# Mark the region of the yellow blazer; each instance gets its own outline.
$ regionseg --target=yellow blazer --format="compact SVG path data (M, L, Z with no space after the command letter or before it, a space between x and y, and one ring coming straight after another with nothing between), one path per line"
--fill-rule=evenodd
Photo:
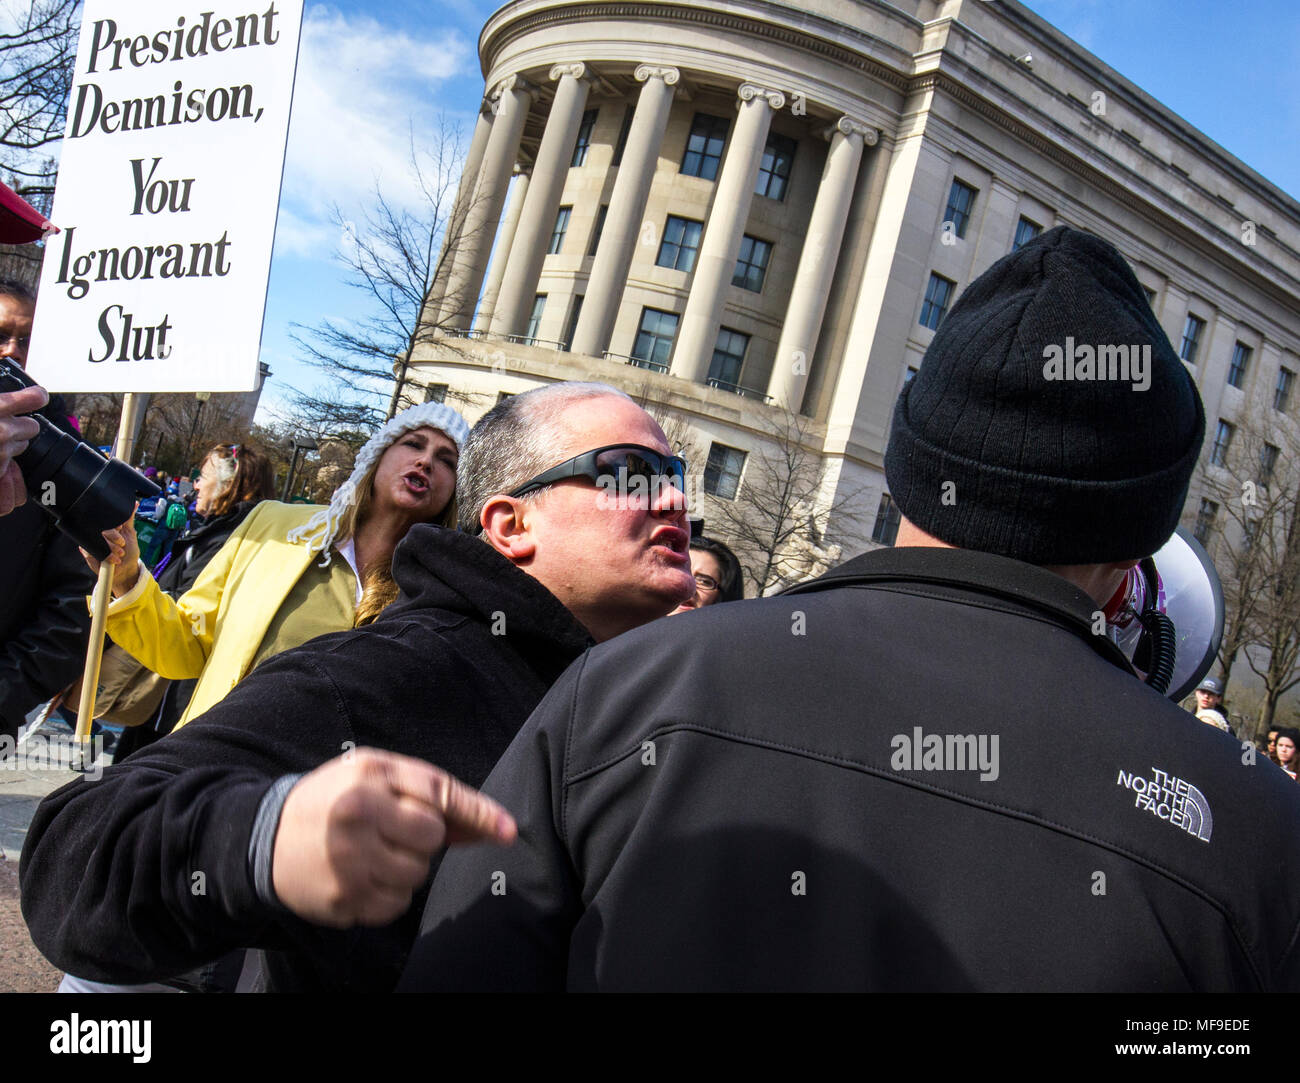
M199 678L193 696L176 729L222 700L247 672L274 616L313 559L320 560L322 554L310 552L305 543L292 543L285 539L290 530L302 525L321 508L315 505L291 505L269 500L261 502L236 529L202 571L190 590L173 602L143 566L133 590L110 603L106 626L109 636L135 658L164 677L175 680Z

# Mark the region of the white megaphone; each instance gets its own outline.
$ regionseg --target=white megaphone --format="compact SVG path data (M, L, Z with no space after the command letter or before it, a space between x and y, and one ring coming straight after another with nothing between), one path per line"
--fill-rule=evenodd
M1200 543L1182 526L1157 553L1129 571L1126 581L1106 607L1107 631L1146 682L1176 703L1191 692L1212 667L1223 636L1224 605L1221 585L1216 569Z

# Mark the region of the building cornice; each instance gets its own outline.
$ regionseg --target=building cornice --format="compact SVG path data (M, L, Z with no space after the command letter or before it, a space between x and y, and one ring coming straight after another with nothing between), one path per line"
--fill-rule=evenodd
M1277 276L1286 274L1273 264L1266 273L1213 241L1212 235L1227 236L1218 225L1182 204L1183 211L1197 220L1200 233L1103 170L1065 148L972 90L949 73L939 70L919 75L912 82L916 92L938 91L973 110L1056 164L1074 174L1099 191L1142 217L1150 219L1153 211L1162 217L1161 227L1176 235L1181 242L1217 263L1230 259L1234 268L1256 288L1284 307L1293 307L1300 294L1300 282L1286 275L1290 289L1278 285ZM1111 158L1115 168L1125 168Z
M579 20L627 20L692 24L727 30L776 42L812 53L856 70L903 93L908 90L908 75L871 57L844 47L831 40L789 26L747 18L736 12L696 7L678 3L633 2L629 3L586 3L578 2L522 14L518 18L505 20L496 28L492 23L505 9L492 16L480 39L480 57L485 75L493 69L496 54L515 39L538 29ZM823 30L830 37L842 37L849 33L868 41L878 40L842 25L801 12L801 23Z

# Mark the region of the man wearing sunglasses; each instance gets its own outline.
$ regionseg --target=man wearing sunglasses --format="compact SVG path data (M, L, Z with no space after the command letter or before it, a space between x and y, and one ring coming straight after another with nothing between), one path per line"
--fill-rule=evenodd
M664 615L693 592L682 463L653 419L621 392L600 384L559 384L507 398L477 422L460 455L457 497L463 530L416 525L394 553L393 574L403 594L373 625L316 639L278 655L247 676L225 699L180 730L106 771L95 784L73 783L43 801L29 831L22 864L23 909L36 945L60 967L95 981L147 983L175 976L239 948L266 949L263 987L276 990L384 990L392 987L415 933L433 859L446 841L513 840L514 823L501 807L469 788L480 784L543 693L586 648Z

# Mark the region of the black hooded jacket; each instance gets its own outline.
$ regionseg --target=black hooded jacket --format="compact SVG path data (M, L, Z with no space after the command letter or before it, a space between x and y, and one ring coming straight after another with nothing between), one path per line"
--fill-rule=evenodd
M73 541L58 530L36 499L29 495L26 503L0 519L0 735L14 736L29 711L74 681L83 671L90 624L85 597L93 591L95 579ZM56 396L44 413L55 419L63 415ZM75 429L65 423L64 430L77 436Z
M401 988L646 991L757 990L964 991L1300 991L1300 789L1277 768L1144 686L1108 638L1091 633L1095 602L1071 583L1037 567L979 552L908 548L873 551L784 596L705 608L627 633L589 652L549 693L483 786L519 821L519 840L508 850L456 847L442 863Z
M259 804L278 777L310 771L353 747L378 747L430 761L477 787L548 688L592 640L552 593L477 538L429 525L413 527L394 555L393 572L403 595L372 626L321 637L274 657L248 676L214 708L95 780L74 781L43 800L27 834L21 864L22 909L35 944L57 967L95 981L140 982L170 978L242 946L264 948L269 989L358 991L391 988L415 933L424 892L404 918L382 929L330 930L308 924L258 896L250 865L250 839Z

